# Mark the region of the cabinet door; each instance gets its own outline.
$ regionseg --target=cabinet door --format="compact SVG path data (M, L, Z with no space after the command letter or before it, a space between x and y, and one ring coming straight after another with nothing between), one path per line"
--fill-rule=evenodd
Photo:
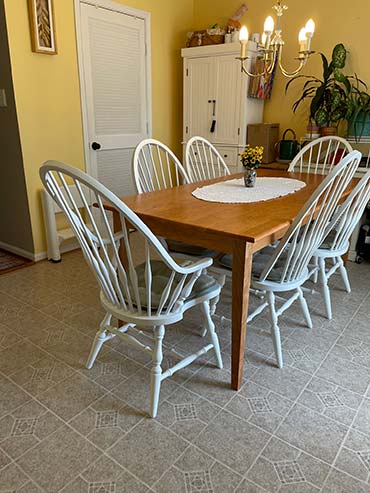
M242 83L242 76L240 70L240 62L232 55L228 56L222 56L216 57L217 75L216 82L216 126L212 141L225 144L237 144L240 130L240 121L242 101L241 99Z
M213 100L215 99L216 65L214 57L201 57L203 58L187 59L185 67L185 93L184 110L184 140L187 140L193 136L198 135L210 139L213 134L210 131L212 123Z

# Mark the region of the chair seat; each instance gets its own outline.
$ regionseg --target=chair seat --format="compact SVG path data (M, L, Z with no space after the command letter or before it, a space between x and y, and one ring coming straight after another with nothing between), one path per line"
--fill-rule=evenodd
M166 239L167 246L170 252L180 253L188 255L204 257L213 257L219 253L214 250L209 249L205 247L198 246L176 240Z
M152 296L151 305L154 309L158 307L164 290L173 271L168 268L165 263L159 260L155 260L151 262L152 276ZM189 297L184 302L210 294L213 291L220 287L218 282L213 277L206 274L201 274L195 283ZM140 297L141 299L145 299L146 286L145 273L145 262L136 267ZM173 292L182 276L176 275L173 282L171 292Z
M255 253L253 257L252 274L252 279L258 280L271 256L273 255L276 250L274 246L268 246L260 251ZM274 267L271 271L267 277L267 281L280 281L286 261L286 254L283 252ZM233 256L230 254L225 254L219 259L219 263L225 268L232 269L232 262Z

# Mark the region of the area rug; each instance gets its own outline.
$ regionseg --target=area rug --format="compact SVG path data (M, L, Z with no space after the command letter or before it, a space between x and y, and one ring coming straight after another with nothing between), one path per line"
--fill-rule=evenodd
M0 275L16 269L29 266L34 264L34 262L28 259L19 256L1 249L0 250Z

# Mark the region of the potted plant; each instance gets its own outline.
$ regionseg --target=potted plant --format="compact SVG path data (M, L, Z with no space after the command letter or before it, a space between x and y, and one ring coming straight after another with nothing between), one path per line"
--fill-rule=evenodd
M346 119L348 123L348 135L355 138L356 141L360 140L362 136L370 136L370 96L367 91L367 85L356 76L354 76L355 82L351 84L351 89L348 93L346 107L347 105Z
M263 146L258 146L252 147L248 144L245 149L243 153L240 154L240 158L243 166L245 168L244 177L244 183L246 187L250 188L255 186L256 179L257 173L256 171L259 167L262 161L264 148Z
M346 50L343 44L339 43L334 47L330 63L324 54L320 53L322 64L322 79L314 76L299 75L291 79L286 86L286 92L292 83L300 79L306 79L303 86L302 93L298 100L292 106L294 113L302 102L307 99L311 99L310 108L310 120L315 121L320 128L321 135L332 135L337 133L337 127L340 121L345 118L347 111L346 103L347 95L351 89L351 85L349 77L345 76L342 71L346 62Z

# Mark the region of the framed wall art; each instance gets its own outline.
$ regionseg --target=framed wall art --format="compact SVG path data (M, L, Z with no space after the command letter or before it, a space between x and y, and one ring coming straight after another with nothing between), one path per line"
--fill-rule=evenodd
M30 22L31 38L32 51L38 53L50 54L52 55L57 54L54 17L53 0L28 0Z

